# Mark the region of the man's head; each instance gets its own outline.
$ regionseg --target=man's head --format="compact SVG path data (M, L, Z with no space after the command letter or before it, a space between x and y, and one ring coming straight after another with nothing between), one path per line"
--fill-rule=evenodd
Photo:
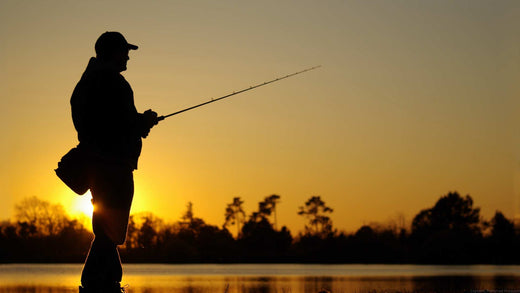
M138 46L128 43L122 34L118 32L109 32L107 31L100 36L97 40L95 45L95 49L97 57L100 61L112 64L114 66L120 71L126 70L126 64L129 59L128 54L130 50L137 50Z

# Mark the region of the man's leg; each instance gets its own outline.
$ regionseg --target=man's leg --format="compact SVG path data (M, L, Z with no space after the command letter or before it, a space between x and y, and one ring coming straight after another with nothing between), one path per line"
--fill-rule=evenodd
M93 291L98 291L102 289L111 288L119 285L122 278L122 268L116 245L104 234L99 232L95 234L95 238L93 241L82 272L81 283L83 287Z
M125 242L129 213L134 191L132 170L118 165L104 165L95 168L92 176L91 191L93 198L94 207L93 220L93 230L95 237L93 241L83 269L81 281L83 287L88 292L120 292L120 284L122 277L122 267L117 247Z

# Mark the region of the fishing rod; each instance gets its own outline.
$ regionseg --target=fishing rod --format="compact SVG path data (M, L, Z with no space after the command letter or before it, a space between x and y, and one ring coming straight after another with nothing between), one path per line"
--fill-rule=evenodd
M281 77L262 83L237 91L234 92L221 97L212 99L206 102L196 105L190 107L170 114L157 117L158 121L161 121L167 118L187 111L221 100L241 93L275 82L284 79L315 69L321 67L321 65L319 65L310 68Z

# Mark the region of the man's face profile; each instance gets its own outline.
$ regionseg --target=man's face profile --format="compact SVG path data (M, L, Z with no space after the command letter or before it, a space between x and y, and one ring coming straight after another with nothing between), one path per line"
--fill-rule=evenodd
M114 55L114 63L119 71L121 72L126 70L127 68L127 62L129 59L129 51L128 49L124 49L122 50L116 51Z

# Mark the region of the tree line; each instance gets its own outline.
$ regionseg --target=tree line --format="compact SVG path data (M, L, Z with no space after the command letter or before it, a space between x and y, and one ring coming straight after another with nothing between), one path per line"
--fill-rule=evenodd
M212 225L195 216L192 202L188 204L180 220L174 223L167 223L151 213L140 213L130 217L126 243L119 248L123 262L200 263L397 263L438 264L520 264L520 230L515 227L514 222L497 211L492 219L484 220L480 214L480 209L474 206L471 196L462 196L453 191L439 198L433 206L422 210L414 217L410 227L403 224L378 224L364 225L352 233L339 231L334 227L330 216L334 210L326 204L320 196L311 196L299 209L297 214L306 220L305 230L295 235L285 226L277 227L276 208L282 198L274 193L258 203L258 209L248 216L242 208L244 201L236 196L225 208L225 221L222 226ZM69 218L61 205L56 205L33 197L24 200L15 206L15 217L13 221L5 221L0 224L0 262L83 262L93 236L78 220ZM236 231L236 237L229 231Z

